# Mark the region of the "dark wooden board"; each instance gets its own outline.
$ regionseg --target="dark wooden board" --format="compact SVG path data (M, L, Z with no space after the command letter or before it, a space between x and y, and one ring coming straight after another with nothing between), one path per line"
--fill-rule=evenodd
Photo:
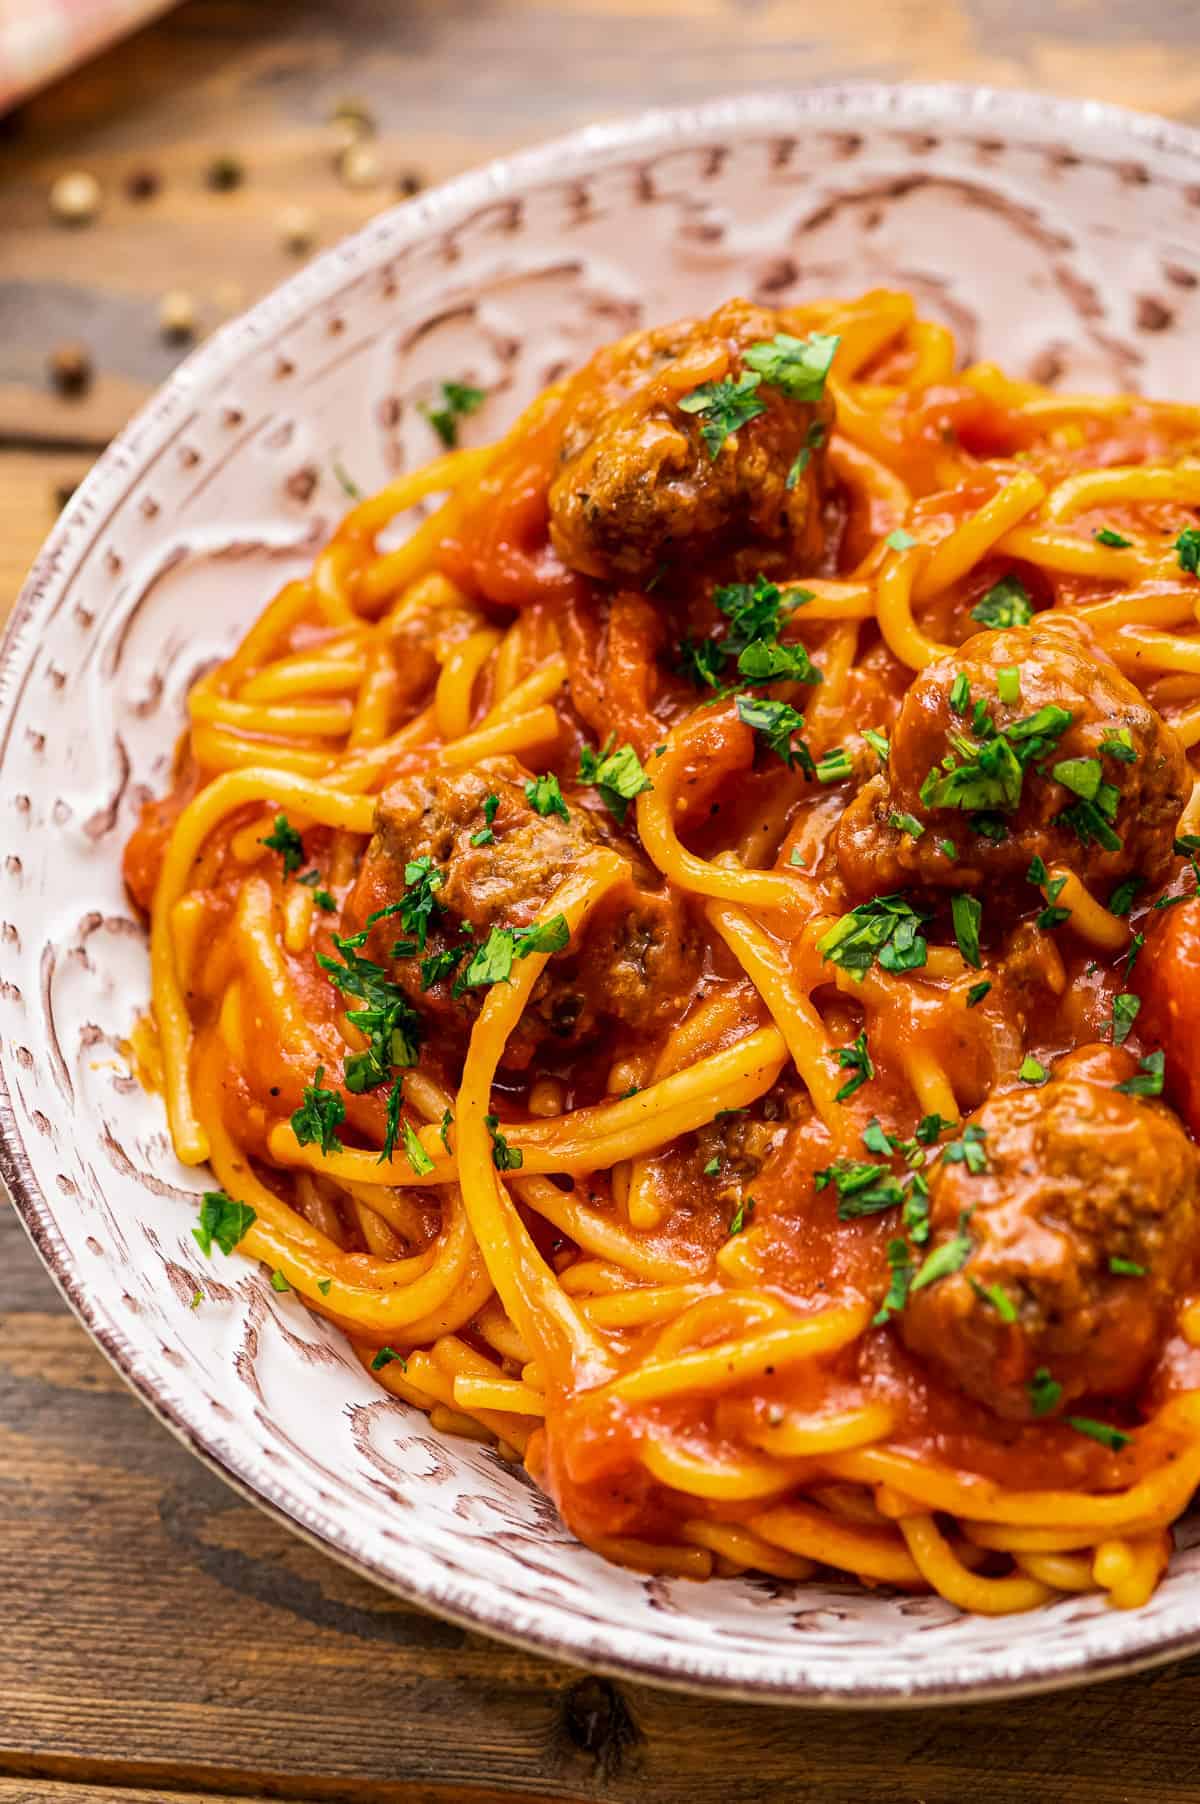
M616 1804L1187 1804L1200 1798L1200 1661L1041 1700L907 1714L798 1713L689 1699L579 1674L442 1624L348 1574L224 1487L152 1420L69 1316L7 1207L0 1203L0 1804L163 1804L260 1798L463 1804L603 1799ZM295 267L277 232L283 206L311 205L326 243L392 200L399 177L439 179L492 154L598 117L723 91L845 77L961 78L1055 86L1187 116L1200 113L1200 22L1192 0L848 0L824 10L786 0L195 0L34 101L0 128L0 613L53 517L57 489L70 485L179 355L157 332L157 301L168 287L190 290L206 330ZM349 93L379 115L380 188L351 192L336 177L327 115ZM107 190L102 222L74 232L50 221L45 193L58 172L89 168ZM45 361L62 340L83 339L95 359L98 380L82 400L51 393ZM247 182L233 194L213 194L203 179L212 157L232 151L246 163ZM152 169L162 184L155 199L135 204L122 187L136 169Z

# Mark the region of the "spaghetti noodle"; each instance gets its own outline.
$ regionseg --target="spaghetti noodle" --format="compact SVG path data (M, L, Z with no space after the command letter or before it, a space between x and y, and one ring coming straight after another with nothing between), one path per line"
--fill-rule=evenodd
M214 1170L196 1238L250 1254L336 1324L386 1390L530 1468L587 1546L632 1566L698 1578L753 1570L801 1581L820 1565L996 1614L1091 1589L1128 1608L1151 1594L1200 1474L1199 1085L1189 1057L1200 994L1194 774L1186 750L1200 742L1200 408L1052 395L984 364L955 373L953 340L900 293L766 311L746 304L621 341L545 392L497 444L447 452L352 508L306 579L287 585L227 660L195 683L169 795L147 807L125 855L128 887L151 919L152 1033L138 1038L161 1082L178 1157ZM459 413L483 398L450 384Z

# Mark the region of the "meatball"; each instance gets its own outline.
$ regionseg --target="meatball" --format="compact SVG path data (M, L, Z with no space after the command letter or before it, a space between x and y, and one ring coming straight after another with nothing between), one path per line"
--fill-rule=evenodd
M1130 1393L1145 1375L1170 1324L1174 1299L1200 1254L1200 1156L1170 1109L1094 1080L1108 1064L1113 1080L1132 1060L1098 1047L1086 1075L1057 1075L1040 1088L996 1095L980 1109L965 1131L977 1130L975 1164L939 1162L930 1187L931 1252L965 1233L971 1250L961 1267L913 1292L900 1321L905 1344L962 1389L1003 1417L1021 1421L1046 1412L1047 1386L1029 1387L1042 1369L1062 1390L1052 1394L1056 1411L1087 1394L1114 1396Z
M777 383L745 367L744 352L775 337L782 325L774 311L733 300L705 321L689 321L635 335L598 354L576 381L577 398L570 403L561 446L562 467L550 490L550 537L563 562L586 575L606 580L644 582L684 558L691 562L745 551L757 568L786 567L789 574L812 566L822 545L819 506L824 480L824 445L832 425L832 403L823 395L816 401L793 400ZM748 399L761 410L729 432L723 443L712 438L710 416L684 406L705 384L756 383Z
M453 979L493 928L520 929L535 921L558 886L586 853L610 834L581 801L571 797L568 816L537 813L525 792L533 777L513 758L495 758L469 771L438 770L402 778L380 795L373 834L348 912L351 925L404 896L408 865L428 858L439 874L422 954L391 958L398 922L391 916L372 927L371 956L391 965L393 978L457 1044L463 1040L485 991L470 989L456 998ZM519 1069L546 1038L577 1043L593 1034L602 1021L621 1021L643 1032L670 1018L690 993L698 974L700 945L680 903L651 886L654 876L638 859L628 882L616 885L592 915L584 941L555 956L538 981L518 1034L510 1041L505 1063ZM457 949L459 960L426 987L421 961Z
M1024 879L1033 857L1070 868L1104 900L1115 881L1132 874L1158 882L1169 868L1176 825L1191 786L1184 750L1174 732L1100 649L1086 627L1064 615L1047 613L1029 627L982 632L917 674L905 698L892 737L888 767L860 790L838 824L837 853L841 875L852 895L867 896L913 883L953 889Z

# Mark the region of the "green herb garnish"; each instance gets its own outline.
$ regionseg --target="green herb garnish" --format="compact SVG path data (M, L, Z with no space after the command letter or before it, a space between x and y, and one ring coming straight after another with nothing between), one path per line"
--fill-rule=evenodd
M214 1241L225 1255L230 1255L257 1218L256 1211L248 1205L232 1198L223 1190L203 1192L198 1225L191 1230L193 1235L205 1256L210 1256Z
M340 1093L323 1085L324 1067L319 1064L312 1084L304 1088L302 1106L294 1112L291 1118L291 1126L298 1142L302 1146L318 1142L323 1156L343 1149L335 1131L345 1117L346 1109L344 1099Z
M423 406L421 410L446 448L451 449L457 445L459 420L476 412L486 398L486 390L453 381L443 381L440 385L440 403L436 406Z
M711 460L715 461L729 436L735 433L745 424L766 411L765 403L755 393L762 379L756 371L745 371L735 380L713 381L702 385L679 399L678 406L684 412L698 417L701 422L701 437Z
M970 618L987 629L1005 629L1028 624L1033 616L1033 607L1026 589L1017 577L1009 575L1001 579L989 589L971 611Z
M1154 1097L1163 1094L1165 1057L1163 1050L1155 1050L1141 1059L1138 1072L1126 1081L1115 1086L1118 1092L1130 1095Z
M272 833L262 838L259 843L281 855L285 877L297 872L304 860L304 851L301 835L291 824L284 813L276 815Z
M579 780L595 787L608 810L620 825L624 825L629 803L639 794L652 788L652 784L643 767L632 744L626 743L614 750L615 734L611 734L598 754L586 745L581 748L579 763Z

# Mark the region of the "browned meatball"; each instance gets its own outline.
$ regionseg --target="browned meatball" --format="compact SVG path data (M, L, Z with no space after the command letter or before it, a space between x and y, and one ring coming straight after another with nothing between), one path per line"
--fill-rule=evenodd
M1126 1395L1143 1379L1170 1324L1174 1300L1200 1254L1200 1155L1168 1108L1080 1075L1056 1076L1043 1087L995 1096L973 1117L986 1167L940 1161L931 1185L932 1251L964 1231L972 1246L962 1268L913 1291L900 1322L905 1343L964 1391L1008 1419L1022 1420L1063 1409L1083 1395ZM1030 1382L1043 1369L1062 1392L1056 1395ZM1110 1054L1113 1078L1133 1061Z
M830 400L796 401L763 375L752 393L762 410L731 432L718 449L705 441L706 416L680 405L706 384L757 379L742 359L748 348L771 341L782 328L775 312L733 300L705 321L688 321L632 336L600 353L578 379L562 442L563 466L550 491L551 537L562 560L584 574L603 579L645 581L684 557L694 561L746 549L769 572L772 552L793 572L812 566L821 548L819 501L823 480L825 443L834 418Z
M533 778L515 759L489 759L470 771L434 771L400 779L378 798L374 833L347 913L352 926L404 895L408 864L429 859L439 875L423 957L460 949L459 962L426 988L419 956L389 956L398 934L395 916L373 927L369 955L391 966L394 979L458 1043L468 1031L482 993L478 988L454 997L453 981L493 928L527 928L582 857L609 835L583 801L569 797L569 817L537 813L525 793ZM619 1020L644 1032L679 1012L697 977L700 946L682 905L651 885L653 876L638 858L628 883L618 884L592 915L584 940L555 956L538 981L518 1034L510 1042L505 1062L516 1068L527 1062L537 1044L547 1038L576 1043L595 1032L600 1021Z
M838 826L837 851L842 878L853 895L864 896L914 883L971 889L989 881L1023 879L1034 856L1071 868L1103 900L1117 879L1133 874L1158 882L1170 867L1173 837L1190 785L1185 753L1172 729L1106 657L1086 628L1063 614L1047 614L1028 627L977 633L952 655L932 663L913 680L893 732L888 768L859 791Z

